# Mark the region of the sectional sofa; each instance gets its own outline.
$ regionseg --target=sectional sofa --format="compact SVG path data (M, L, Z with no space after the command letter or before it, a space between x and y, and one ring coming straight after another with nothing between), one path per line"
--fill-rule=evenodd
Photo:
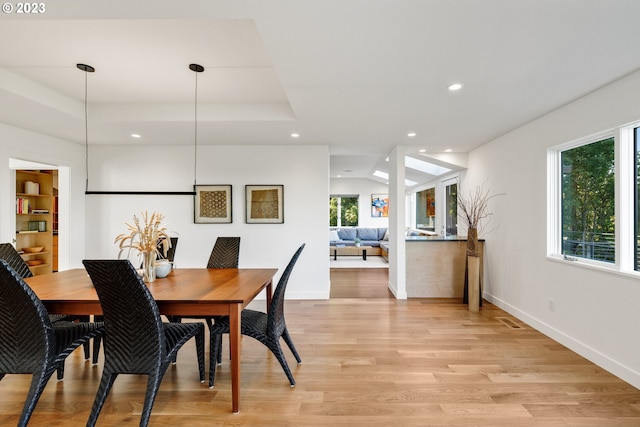
M388 240L387 228L347 227L330 227L329 246L343 245L348 246L355 246L356 238L360 239L360 244L363 246L371 246L373 249L367 251L367 255L381 255L380 244Z

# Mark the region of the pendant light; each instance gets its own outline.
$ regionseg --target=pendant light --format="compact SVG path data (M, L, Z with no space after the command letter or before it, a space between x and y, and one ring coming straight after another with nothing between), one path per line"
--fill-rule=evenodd
M185 195L196 195L195 188L197 173L196 169L197 165L197 96L198 92L197 83L197 75L204 71L204 67L198 64L190 64L188 68L196 73L195 86L195 117L194 124L195 128L194 143L194 187L192 191L104 191L88 191L89 174L88 145L88 135L87 90L87 73L95 72L94 67L84 64L77 64L77 68L85 72L85 151L86 173L87 173L85 194L100 195Z
M85 64L78 63L76 65L78 69L85 72L84 100L85 131L85 169L86 175L85 192L89 191L88 190L89 173L88 160L88 73L92 73L95 72L95 68L89 65Z
M195 75L195 83L194 106L194 192L197 184L197 147L198 125L198 74L204 71L204 67L198 64L193 63L188 66L190 70L194 71Z

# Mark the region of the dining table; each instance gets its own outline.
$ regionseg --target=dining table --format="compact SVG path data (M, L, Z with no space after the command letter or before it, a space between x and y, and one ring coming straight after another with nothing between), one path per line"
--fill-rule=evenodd
M265 289L267 310L271 303L273 278L278 270L274 268L225 268L221 269L199 268L175 268L164 278L159 278L147 285L158 306L160 313L168 316L175 315L183 318L222 315L228 315L230 319L230 340L232 391L232 412L239 412L240 395L241 311ZM50 314L85 315L101 315L102 311L97 294L89 276L84 267L35 276L24 279L44 304Z

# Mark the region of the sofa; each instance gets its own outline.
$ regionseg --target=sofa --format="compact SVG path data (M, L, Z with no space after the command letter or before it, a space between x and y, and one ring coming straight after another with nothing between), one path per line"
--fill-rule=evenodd
M380 244L388 240L387 227L380 228L368 227L330 227L329 245L332 246L340 245L349 246L355 246L356 238L359 239L362 246L371 246L373 249L367 251L367 255L381 255Z

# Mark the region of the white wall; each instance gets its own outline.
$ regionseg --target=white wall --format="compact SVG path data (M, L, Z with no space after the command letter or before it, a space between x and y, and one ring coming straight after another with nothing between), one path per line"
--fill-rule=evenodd
M341 195L359 195L359 201L358 205L359 215L359 227L373 227L377 228L388 227L388 217L383 218L371 216L371 198L372 194L388 194L388 185L366 179L344 178L332 178L330 181L330 194Z
M640 119L640 71L599 90L471 152L469 156L469 169L462 188L471 189L483 184L494 193L507 193L492 200L490 204L495 230L482 236L486 239L485 280L485 297L536 328L634 385L640 388L640 309L640 278L579 267L571 263L548 260L546 256L547 150L551 147ZM549 299L555 300L555 311L550 310Z
M165 215L168 227L180 237L175 261L178 267L205 267L216 236L241 236L240 267L278 267L277 280L295 251L304 242L306 246L293 272L286 295L291 299L327 299L329 295L329 259L327 255L327 203L329 192L329 159L327 146L294 147L290 146L201 146L198 150L198 184L233 184L233 224L195 224L193 220L193 196L85 195L85 167L84 146L63 141L9 126L0 124L0 233L2 242L11 242L15 236L15 182L8 161L12 158L68 167L70 174L70 190L68 194L68 222L60 227L60 243L66 247L67 268L79 268L83 258L115 258L119 254L113 238L127 230L124 223L132 220L132 216L143 211L159 211ZM89 149L89 190L116 191L192 191L194 182L193 149L175 146L150 148L139 146L102 146ZM284 224L244 224L244 188L245 184L284 184Z
M15 173L10 168L9 163L10 159L26 160L45 164L61 166L68 168L70 172L70 188L59 200L60 205L66 209L66 213L61 214L60 221L59 251L61 259L60 268L70 267L81 267L81 260L84 254L84 232L85 220L84 199L85 179L84 146L53 138L0 123L0 207L0 242L12 242L15 238Z
M279 267L278 278L295 251L302 243L307 243L288 284L287 299L325 299L329 297L329 260L327 255L328 150L327 146L199 146L198 150L197 183L201 185L232 184L233 224L195 224L193 217L194 196L122 195L88 195L86 199L87 222L86 243L86 258L117 257L118 247L113 243L115 236L126 231L125 224L142 211L157 211L163 213L167 227L179 237L175 260L177 267L205 267L215 240L219 236L241 236L240 267ZM180 146L160 146L151 150L146 146L102 146L91 148L89 190L114 191L192 191L194 181L193 150ZM244 187L248 184L284 184L284 224L246 224L244 214Z

